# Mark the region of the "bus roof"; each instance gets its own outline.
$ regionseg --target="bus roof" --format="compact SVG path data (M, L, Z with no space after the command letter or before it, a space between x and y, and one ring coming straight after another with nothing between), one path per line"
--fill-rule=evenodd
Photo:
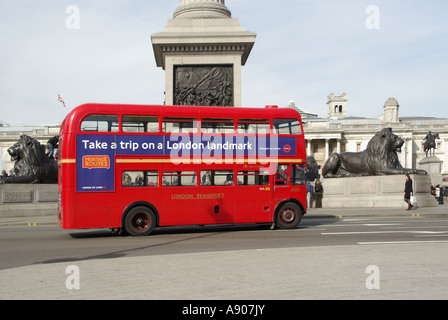
M70 124L75 125L64 128L66 133L78 131L72 128L79 128L79 124L86 116L94 114L99 114L136 115L162 115L167 117L174 116L178 117L203 118L213 118L217 117L224 118L240 118L263 119L268 119L280 117L285 118L301 119L300 113L293 109L288 107L282 108L278 108L277 106L269 105L263 108L220 107L188 106L145 105L119 104L109 104L89 103L78 106L69 113L64 121L66 125Z

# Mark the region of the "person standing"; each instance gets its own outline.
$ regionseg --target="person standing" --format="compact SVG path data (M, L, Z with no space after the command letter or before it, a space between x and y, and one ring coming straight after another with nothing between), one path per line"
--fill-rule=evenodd
M404 196L404 200L408 205L408 206L407 210L411 210L413 207L410 200L411 196L413 196L413 184L412 180L409 175L410 174L406 174L405 177L406 181L405 183Z
M0 178L2 179L6 179L8 176L7 172L4 170L2 170Z
M58 136L55 136L53 137L47 141L47 151L46 155L51 159L55 159L56 158L54 155L54 149L55 151L58 147L58 144L59 140Z
M315 201L316 205L315 207L318 208L322 208L323 189L323 187L319 179L316 179L315 183L314 192Z
M306 182L307 194L307 198L308 208L312 208L314 199L314 189L309 179L307 179Z

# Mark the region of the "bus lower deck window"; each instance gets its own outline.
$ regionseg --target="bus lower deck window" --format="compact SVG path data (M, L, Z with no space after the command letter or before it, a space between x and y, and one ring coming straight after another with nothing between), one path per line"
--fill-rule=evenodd
M306 177L305 166L304 164L297 164L291 166L292 170L291 175L291 184L296 185L305 185L306 181Z
M157 171L124 171L122 175L122 185L125 187L154 187L158 186L158 177L159 175Z
M269 172L267 171L239 171L238 174L237 181L238 185L268 185L269 183Z
M233 171L231 170L209 170L205 171L201 171L201 185L204 186L228 186L233 185Z
M196 172L190 171L174 171L170 172L164 172L162 178L162 186L177 186L181 187L190 186L196 186Z

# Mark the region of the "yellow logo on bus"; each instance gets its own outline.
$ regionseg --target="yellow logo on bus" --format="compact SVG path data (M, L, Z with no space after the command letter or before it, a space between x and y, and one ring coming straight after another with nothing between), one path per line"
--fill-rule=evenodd
M109 156L83 156L83 168L93 169L102 168L110 169L110 160Z

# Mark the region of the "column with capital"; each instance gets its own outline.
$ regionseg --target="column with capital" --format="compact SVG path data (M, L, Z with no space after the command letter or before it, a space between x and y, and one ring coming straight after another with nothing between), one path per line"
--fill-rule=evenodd
M329 152L329 139L325 139L325 149L324 162L327 161L330 155L329 154L330 150Z
M307 149L307 156L312 156L311 148L312 140L310 139L306 139Z
M169 19L167 25L162 31L151 36L152 43L157 66L165 69L165 104L169 105L228 106L242 107L242 68L245 64L255 42L256 34L247 31L239 25L239 19L232 18L230 10L226 6L224 0L179 0L179 6L175 11L172 19Z
M178 19L206 19L215 18L220 19L231 18L231 13L229 9L225 6L225 0L179 0L179 6L173 14L173 18Z

